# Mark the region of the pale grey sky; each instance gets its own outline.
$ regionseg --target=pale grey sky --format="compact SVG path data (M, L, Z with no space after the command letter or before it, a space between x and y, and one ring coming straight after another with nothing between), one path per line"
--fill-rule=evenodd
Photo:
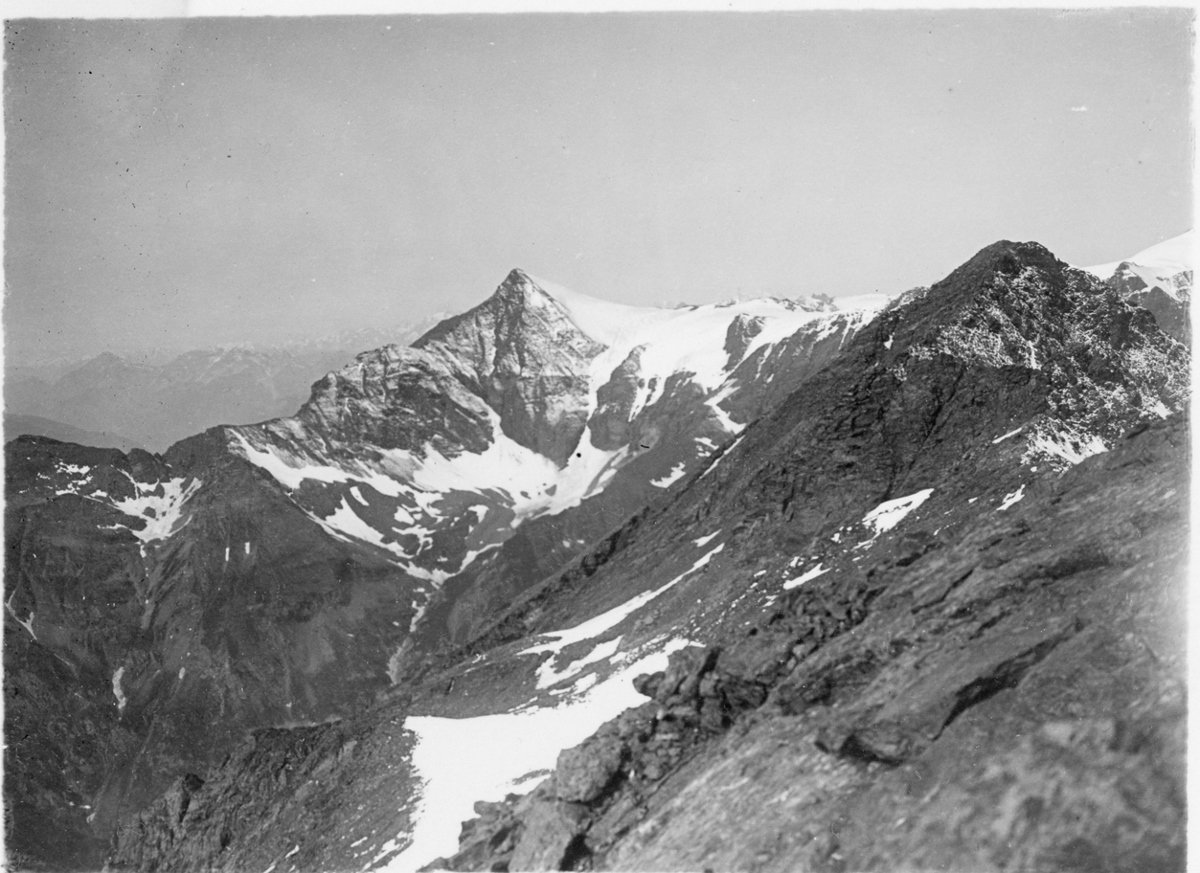
M590 295L630 302L709 301L738 296L895 291L936 280L983 246L1000 238L1039 240L1073 264L1110 261L1191 227L1191 12L1182 8L1061 12L1000 10L711 14L507 15L8 22L5 49L5 342L9 358L77 356L149 346L187 348L355 328L465 309L485 298L514 265Z

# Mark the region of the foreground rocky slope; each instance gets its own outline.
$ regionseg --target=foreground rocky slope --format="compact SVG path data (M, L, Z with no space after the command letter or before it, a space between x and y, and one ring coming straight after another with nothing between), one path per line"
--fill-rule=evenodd
M423 665L433 645L447 638L464 640L520 592L566 563L637 508L680 485L730 435L831 358L870 317L823 301L760 301L669 310L643 310L605 304L558 289L552 294L516 270L488 301L426 334L414 348L383 347L319 381L298 415L253 426L219 427L177 443L162 455L95 449L27 437L8 443L6 473L6 765L10 855L20 864L96 868L116 823L141 809L179 774L216 765L250 730L270 726L313 725L349 713Z
M991 509L946 537L925 525L909 529L882 561L837 567L784 598L739 640L674 656L668 670L638 680L651 701L607 724L585 743L560 755L553 775L530 795L476 808L483 817L464 825L461 853L444 863L449 869L786 870L1183 870L1185 723L1186 430L1178 420L1134 435L1110 452L1088 460L1056 482L1039 484L1003 513Z
M193 778L121 831L112 863L126 869L416 869L442 855L463 869L876 869L1076 867L1174 869L1180 852L1181 631L1187 439L1178 417L1162 425L1186 401L1187 352L1144 310L1032 243L992 245L932 288L907 295L854 337L839 354L666 499L638 513L560 572L529 590L466 642L405 666L400 693L353 718L306 733L256 735L223 767ZM480 818L458 834L474 800Z

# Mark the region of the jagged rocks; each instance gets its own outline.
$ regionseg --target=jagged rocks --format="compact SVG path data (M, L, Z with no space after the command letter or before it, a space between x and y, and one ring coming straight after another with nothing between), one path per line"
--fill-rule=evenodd
M580 746L565 750L559 755L555 772L555 785L557 796L560 800L571 802L586 802L594 800L604 792L621 768L626 749L618 737L599 735L595 739L587 741Z
M1027 495L1014 518L984 512L952 543L929 535L910 537L893 560L847 586L836 569L802 589L781 610L732 647L679 652L665 672L638 677L635 687L655 700L642 708L638 731L614 722L560 760L558 772L533 795L515 802L508 826L514 833L534 821L549 853L523 855L531 869L580 869L566 863L616 869L688 868L837 871L852 869L1177 869L1182 855L1181 723L1183 647L1180 619L1170 605L1183 596L1185 497L1177 492L1186 463L1186 431L1179 418L1138 431L1116 448ZM555 783L588 775L584 804L565 804ZM730 687L764 689L741 699L742 707L728 707ZM702 713L718 699L727 720L707 723ZM823 603L829 624L806 624L809 609ZM812 644L796 656L797 640Z
M546 456L562 467L582 434L587 420L588 393L596 388L587 382L588 363L605 347L583 333L558 304L521 271L513 270L490 299L475 309L442 323L413 343L414 348L445 357L459 364L459 372L490 406L498 411L502 430L516 442Z
M641 357L646 347L638 346L631 350L625 359L612 373L608 381L597 389L596 397L597 407L589 426L591 444L602 450L615 450L629 443L630 437L630 425L638 395L644 389L654 390L657 386L648 383L641 373Z

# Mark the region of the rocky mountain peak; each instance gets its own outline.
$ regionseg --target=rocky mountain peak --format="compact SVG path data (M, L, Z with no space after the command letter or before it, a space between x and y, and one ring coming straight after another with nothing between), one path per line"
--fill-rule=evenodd
M511 288L515 289L522 288L536 287L534 280L522 269L518 267L514 267L508 274L503 282L499 287L497 293L501 293L503 290Z

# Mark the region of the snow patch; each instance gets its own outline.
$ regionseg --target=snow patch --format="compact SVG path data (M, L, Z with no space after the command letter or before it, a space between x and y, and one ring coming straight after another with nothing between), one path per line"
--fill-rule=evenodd
M185 503L202 486L200 480L193 478L190 482L181 477L151 484L141 483L126 474L135 487L135 496L118 500L110 500L112 506L126 515L143 520L146 524L140 529L127 528L143 544L166 539L187 523L181 523Z
M579 744L600 726L625 710L646 700L632 688L632 679L639 674L664 670L669 653L692 644L685 640L672 640L658 651L639 658L588 689L584 695L552 707L530 707L514 711L462 719L422 716L409 717L404 725L417 736L411 762L423 785L410 844L382 869L388 873L410 873L438 857L456 853L461 823L474 817L475 801L498 801L521 785L532 772L552 770L561 751ZM401 833L390 844L397 845L407 836Z
M16 595L15 589L5 603L6 609L18 624L24 627L34 641L37 641L37 636L33 629L33 624L35 613L31 610L27 618L23 620L19 618L12 606L12 601Z
M1059 459L1073 466L1094 455L1105 452L1109 449L1100 437L1094 434L1080 434L1067 427L1055 428L1043 425L1038 427L1028 439L1026 452L1021 460L1025 463L1048 456Z
M816 566L800 576L785 582L783 586L784 590L791 590L829 571L823 567L823 563Z
M1016 491L1006 494L997 511L1005 511L1024 497L1025 486L1024 482Z
M1183 234L1159 243L1123 260L1082 268L1105 281L1110 278L1124 265L1127 270L1143 280L1147 287L1157 286L1170 296L1180 300L1179 291L1171 280L1179 273L1192 270L1194 259L1194 232L1189 230Z
M126 668L122 666L114 672L112 679L112 688L114 696L116 700L119 713L123 713L127 703L127 699L123 691L121 683Z
M537 673L537 686L539 690L545 689L557 684L565 679L580 673L587 666L610 658L616 654L623 637L619 636L611 640L596 644L590 652L567 665L563 670L559 671L554 668L555 657L549 658L539 666Z
M725 458L729 456L736 447L745 437L745 433L743 431L701 474L699 478L703 478L713 471Z
M570 628L539 635L555 638L549 642L537 644L520 651L518 655L538 654L544 652L551 652L553 658L566 647L575 643L596 637L618 624L630 615L664 593L686 577L707 565L712 557L724 550L724 544L720 544L695 561L692 567L655 589L639 594L622 604Z
M902 497L881 503L863 517L862 522L865 526L873 529L874 533L871 539L875 539L881 534L892 529L908 515L923 504L932 494L933 489L930 488Z
M683 477L685 473L685 463L681 461L673 467L670 472L660 479L652 480L650 484L659 488L666 488Z
M1024 426L1023 425L996 438L991 441L993 445L998 444L1018 434L1022 431Z

